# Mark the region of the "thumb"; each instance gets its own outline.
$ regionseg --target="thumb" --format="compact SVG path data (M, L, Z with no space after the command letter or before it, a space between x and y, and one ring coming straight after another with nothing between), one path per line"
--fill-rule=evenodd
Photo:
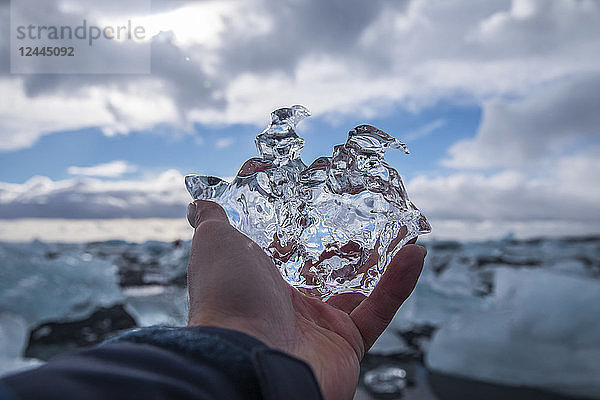
M225 211L220 205L214 202L206 200L196 200L188 205L187 216L188 221L193 228L197 228L200 223L210 220L216 220L229 223L229 221Z

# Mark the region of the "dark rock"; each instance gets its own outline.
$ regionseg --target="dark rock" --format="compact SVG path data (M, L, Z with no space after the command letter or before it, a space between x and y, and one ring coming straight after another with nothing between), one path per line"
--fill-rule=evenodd
M435 275L440 275L443 271L447 269L450 263L451 258L446 255L441 255L434 253L427 260L426 258L427 267L433 271Z
M388 360L394 360L400 362L417 362L422 364L426 350L426 346L437 327L427 324L426 324L412 326L409 330L401 331L393 331L393 333L399 336L399 339L405 343L406 348L396 353L383 355L379 354L367 353L371 360L377 360L381 358Z
M183 287L187 286L187 273L186 273L179 275L172 279L168 282L169 285L173 285L181 287Z
M431 243L431 246L433 250L453 250L457 251L461 249L462 249L463 245L459 242L455 241L436 241Z
M398 333L402 338L406 344L410 349L414 350L415 358L422 362L425 354L425 350L423 347L423 342L428 342L433 334L437 329L435 326L427 324L413 326L410 330L404 331L399 331Z
M524 258L505 256L490 256L485 255L477 257L476 263L478 267L483 267L487 265L494 264L506 265L511 266L527 266L529 267L538 266L542 263L539 259L529 258Z
M181 248L189 248L189 242L177 240L171 243L161 242L147 242L143 245L132 243L121 242L91 243L87 245L86 251L92 255L106 260L116 265L118 269L119 283L121 287L135 287L151 285L175 284L183 286L186 284L186 278L184 273L171 279L171 270L184 270L182 263L187 262L187 254L183 257L176 257L171 261L164 262L175 251L181 253Z
M583 236L567 237L560 239L568 243L588 243L599 242L600 240L600 235L591 235L587 236Z
M88 346L100 343L113 336L120 331L137 327L135 321L125 310L121 304L107 308L100 308L88 317L80 320L65 322L51 322L40 325L31 332L25 356L46 360L55 355L71 349Z

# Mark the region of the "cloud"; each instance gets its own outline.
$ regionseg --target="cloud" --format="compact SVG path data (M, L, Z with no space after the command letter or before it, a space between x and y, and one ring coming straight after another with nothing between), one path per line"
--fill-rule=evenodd
M106 134L126 133L132 129L143 130L165 121L178 125L176 108L171 99L151 84L138 83L125 87L117 88L109 86L104 88L79 88L77 94L67 95L60 93L41 93L31 97L26 94L23 78L0 79L0 91L11 94L0 101L0 151L9 151L31 146L42 136L58 131L73 130L88 126L101 127Z
M532 177L519 170L506 170L491 174L462 172L440 177L418 176L406 184L412 201L430 217L439 220L457 220L480 221L484 220L515 221L552 220L557 221L600 222L600 211L597 206L597 201L600 197L600 165L597 161L600 156L600 146L576 155L565 156L556 161L555 168L544 175ZM183 185L183 176L175 170L169 170L155 177L137 180L104 180L92 178L82 178L54 181L46 177L35 177L22 184L0 183L0 219L29 218L176 218L184 215L186 206L190 199Z
M600 152L600 146L581 154L564 157L557 161L555 169L547 176L533 180L522 172L511 170L488 175L480 173L458 173L444 177L419 176L406 183L411 199L427 216L433 225L433 233L423 238L474 240L502 237L511 232L519 237L546 236L563 236L576 234L597 233L600 216L596 201L600 196L600 166L597 162ZM44 177L35 177L22 184L0 183L0 240L30 240L34 238L71 241L104 240L115 238L137 241L150 239L171 240L182 237L189 238L189 229L185 222L185 209L190 199L183 186L183 175L171 169L151 179L108 181L88 178L54 181Z
M83 178L54 181L44 176L36 176L21 184L0 183L0 219L33 218L49 218L86 219L93 218L183 218L190 198L185 189L183 177L177 170L168 170L157 176L141 180L112 180L108 181L92 178Z
M552 165L556 159L566 152L572 151L582 144L593 141L597 144L600 138L600 74L589 74L538 89L528 96L517 101L497 100L486 102L483 108L483 119L475 138L458 142L450 148L448 158L442 162L446 166L457 168L479 168L496 167L517 168L542 164Z
M77 175L97 177L105 177L116 178L128 173L135 172L137 167L124 161L118 160L107 163L105 163L89 167L82 167L72 166L68 167L67 172L72 175Z
M0 75L0 91L10 94L10 101L0 102L0 151L9 151L29 147L41 136L60 131L99 127L106 135L125 134L133 130L147 131L160 124L168 124L191 131L192 122L186 117L186 111L195 107L219 108L222 102L214 92L218 89L214 79L209 79L200 62L187 62L185 58L191 55L193 60L204 60L202 44L196 44L193 50L187 50L175 44L175 37L167 32L153 39L151 45L151 74L44 74L14 75L8 74L10 56L9 5L3 2L0 6L0 16L6 23L1 25L6 34L0 40L0 50L3 54ZM89 23L107 18L97 10L105 11L108 4L91 10L72 9L70 13L63 12L65 0L50 0L37 10L31 10L30 18L35 19L36 12L65 24L78 25L84 17ZM108 49L95 48L95 58L78 59L77 63L94 65L105 58L102 53ZM120 17L130 17L137 10L122 8ZM108 51L131 51L114 45ZM113 10L107 15L111 18L116 18ZM211 89L210 81L216 86Z
M442 165L458 169L448 171L442 176L418 176L407 184L411 199L431 218L438 221L460 221L464 224L478 225L482 232L495 224L499 231L507 232L507 226L519 226L521 231L526 231L527 223L537 227L529 230L547 234L550 226L556 229L555 234L571 234L575 232L597 232L600 221L600 210L597 205L600 194L600 137L600 74L584 74L541 87L515 100L497 99L485 102L481 124L474 138L457 142L449 148L447 158L442 161Z
M497 11L486 17L481 19L475 28L470 31L467 40L489 48L490 51L511 56L518 55L528 57L532 52L542 54L555 54L557 47L565 47L569 41L571 45L580 46L592 45L585 38L599 34L597 28L594 24L597 20L598 6L596 2L584 0L549 1L541 0L513 0L509 8Z
M407 132L406 134L403 134L402 139L408 142L413 141L424 138L424 137L428 136L440 128L446 125L447 121L444 119L437 119L430 122L412 131Z
M230 146L234 143L234 138L230 137L224 137L216 140L215 145L216 148L219 149L224 149Z
M203 25L202 33L195 36L186 21L155 37L152 44L152 73L148 75L56 75L4 76L0 81L3 92L11 93L11 101L0 102L2 140L0 149L5 151L30 146L41 135L61 130L100 127L108 134L150 129L157 124L168 123L187 129L195 122L211 124L248 123L263 125L269 111L279 106L300 103L307 105L315 114L375 116L392 104L415 110L442 101L477 103L495 98L517 96L565 78L600 70L600 7L597 2L570 0L552 2L526 1L453 1L415 0L403 2L364 1L280 1L276 7L264 0L229 1L217 6L215 2L171 2L160 2L154 26L169 27L167 15L195 15L206 11L216 23ZM44 12L58 12L61 0L45 1ZM7 52L7 33L0 42L0 48ZM1 14L6 16L8 6L4 3ZM79 21L82 15L72 15Z
M264 0L223 2L155 1L152 6L161 14L148 23L162 32L152 40L152 73L144 75L8 75L9 57L0 57L0 92L9 94L0 99L0 152L31 147L42 135L97 126L107 135L144 131L167 125L190 130L194 123L213 124L251 123L263 127L271 110L283 105L304 104L317 116L374 118L396 106L415 111L438 103L483 105L482 121L475 137L454 144L442 165L457 169L436 177L422 175L408 182L412 200L435 221L467 221L470 225L501 226L545 221L557 228L597 222L599 136L600 112L600 5L594 1L579 0L545 1L535 0L457 1L413 0L403 2L340 0L326 2L282 0L276 6ZM153 179L127 180L106 180L77 177L57 182L40 176L19 185L0 183L0 218L180 218L188 201L179 172L171 171ZM121 177L128 167L113 163L92 167L73 166L70 172L85 176ZM0 34L0 51L8 55L9 22L8 1L0 3ZM412 132L404 139L417 140L439 130L447 121L434 120ZM57 13L64 0L48 0L34 12ZM136 10L114 8L109 14L89 16L97 19L127 16ZM193 29L194 16L211 15L201 32ZM218 149L232 145L232 138L222 137L213 144ZM173 15L186 15L179 26L170 26ZM69 16L79 22L83 14Z
M411 198L419 208L432 218L445 220L522 222L533 221L559 221L566 225L572 223L590 223L596 226L600 223L600 210L597 205L600 198L600 166L597 161L600 156L600 147L596 147L582 154L562 157L555 162L553 169L540 176L536 177L521 171L508 169L492 174L469 172L461 172L442 177L432 177L420 176L413 179L407 185Z
M522 238L540 235L559 236L597 232L600 216L597 201L600 196L600 165L597 161L600 156L600 146L575 155L565 156L557 160L554 169L544 176L534 178L519 170L507 170L492 174L461 172L442 177L419 176L406 183L412 201L430 218L434 231L431 236L439 239L458 238L465 240L499 238L512 231ZM137 180L105 180L93 178L80 178L55 181L45 177L35 177L22 184L0 183L0 240L29 240L36 237L47 240L65 240L69 241L100 240L119 237L138 241L148 239L170 240L186 236L185 211L190 198L183 185L183 177L178 171L170 170L156 176Z

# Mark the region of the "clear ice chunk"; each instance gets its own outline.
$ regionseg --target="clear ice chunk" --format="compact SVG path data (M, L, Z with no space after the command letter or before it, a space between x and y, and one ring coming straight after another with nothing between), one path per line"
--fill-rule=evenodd
M428 220L410 201L399 173L384 161L385 151L390 148L409 152L405 144L371 125L360 125L350 131L345 144L334 146L332 157L320 157L307 167L299 156L305 141L296 134L296 125L310 114L304 106L296 105L289 108L281 108L272 112L270 125L256 137L255 142L260 157L249 159L244 163L231 184L215 176L187 175L185 181L186 187L194 199L215 201L224 208L232 225L260 245L271 258L285 280L304 293L326 300L333 295L344 293L360 293L369 296L393 257L402 246L412 239L431 230Z
M389 365L384 365L366 372L364 376L363 381L367 389L373 394L382 396L385 395L397 395L402 394L407 385L407 375L405 370L397 366Z

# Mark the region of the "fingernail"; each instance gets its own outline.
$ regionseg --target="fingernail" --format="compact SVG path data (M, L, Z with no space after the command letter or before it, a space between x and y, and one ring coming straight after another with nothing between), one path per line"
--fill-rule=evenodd
M209 220L217 220L225 222L229 222L227 215L223 208L218 204L214 202L205 200L197 200L189 206L193 206L193 208L188 206L188 219L190 223L194 228L198 227L200 223Z

